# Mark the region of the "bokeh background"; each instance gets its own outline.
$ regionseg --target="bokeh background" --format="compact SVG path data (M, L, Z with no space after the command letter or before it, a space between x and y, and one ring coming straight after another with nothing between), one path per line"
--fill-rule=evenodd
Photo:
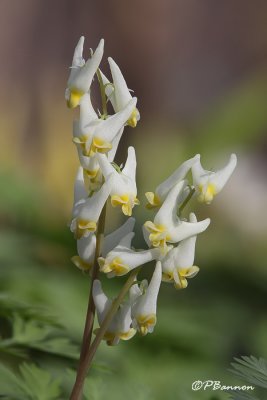
M144 246L140 230L141 224L151 216L144 207L146 191L151 191L183 161L197 153L201 153L204 166L216 169L227 162L230 153L236 152L239 160L237 170L224 190L210 206L192 204L200 219L209 216L213 219L209 230L198 238L196 260L201 272L184 291L176 291L172 286L163 285L159 299L158 322L154 334L109 348L104 343L100 349L89 385L92 399L99 400L106 398L137 400L190 399L222 400L229 397L222 393L192 392L191 383L199 379L221 380L225 384L238 383L228 370L233 357L243 355L267 356L267 324L266 305L267 283L266 249L267 227L266 209L267 199L266 167L267 139L267 2L263 0L204 1L192 0L102 1L42 0L0 0L1 91L0 126L1 133L0 156L0 220L0 285L2 306L0 328L3 339L14 337L14 315L21 317L18 310L30 310L40 306L56 319L73 345L78 345L82 335L88 288L88 277L71 265L70 257L76 253L75 243L67 227L71 212L73 183L78 163L75 146L71 143L73 113L65 107L64 93L74 47L81 34L86 36L85 56L89 56L89 47L95 48L100 38L105 38L105 58L100 66L108 76L107 56L112 56L120 66L130 87L138 98L141 120L136 129L127 128L119 149L117 163L124 162L128 144L135 145L137 153L139 197L143 205L134 211L137 219L136 247ZM2 363L15 370L24 359L34 362L60 376L67 366L75 367L77 352L49 350L49 346L16 337L14 351L4 343L0 349ZM108 219L107 232L122 222L119 213L111 209ZM118 291L123 279L104 281L105 289L112 295ZM71 373L65 381L65 394L74 379ZM10 313L8 320L4 318L7 308ZM148 276L152 266L147 266Z

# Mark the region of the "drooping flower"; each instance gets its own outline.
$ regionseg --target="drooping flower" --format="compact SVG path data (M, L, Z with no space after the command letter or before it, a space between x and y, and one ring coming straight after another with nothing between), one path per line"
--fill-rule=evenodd
M90 233L89 236L83 237L82 238L77 240L77 249L78 255L72 257L71 259L75 266L83 271L89 271L92 269L94 261L95 253L96 241L96 237L94 233Z
M121 207L124 214L128 216L132 216L132 210L134 206L139 204L139 200L137 199L136 174L136 160L135 151L133 147L129 147L127 160L124 167L121 172L117 172L104 155L98 154L98 160L100 168L106 180L111 173L114 173L113 185L111 189L111 203L113 207Z
M77 107L80 103L82 97L85 93L89 92L93 78L99 66L102 59L104 48L104 41L105 40L101 39L97 48L90 59L85 62L83 57L83 53L84 37L82 36L79 40L74 52L70 75L68 80L66 93L65 95L67 102L68 108L73 108Z
M131 100L132 96L125 80L120 69L113 59L109 56L108 61L110 66L111 74L112 74L113 84L111 84L104 74L101 73L102 78L105 86L105 92L113 107L115 112L117 112L123 109L127 103ZM136 127L137 123L140 119L140 113L136 107L132 112L126 124L132 127Z
M186 184L186 181L181 181L172 188L156 215L153 222L148 220L144 225L144 227L149 233L149 240L154 247L160 247L166 251L166 242L175 243L188 238L204 231L210 223L210 219L208 218L199 222L187 222L180 219L177 215L177 206L180 202L180 197Z
M117 246L118 246L121 240L129 234L134 232L133 231L135 223L135 218L131 217L126 220L124 224L122 225L117 229L109 234L105 236L103 246L102 252L101 252L104 258L105 256Z
M78 145L78 154L80 162L83 168L84 178L86 188L88 192L95 191L99 190L103 182L103 176L96 156L88 157L90 156L84 156L80 147ZM121 137L123 132L124 128L122 128L112 141L112 148L107 154L107 158L109 162L113 162L118 146Z
M109 345L114 345L118 344L120 340L128 340L132 338L135 334L136 330L131 327L132 323L131 312L131 307L130 303L126 303L121 306L112 320L103 338L107 343ZM98 319L99 325L101 325L109 310L112 304L112 302L105 294L102 289L101 281L95 280L93 284L93 297ZM97 335L98 328L93 332Z
M162 261L162 280L166 282L170 282L174 283L175 288L179 289L186 288L188 284L187 278L192 278L198 273L199 269L198 267L194 265L195 248L196 240L197 236L195 235L181 241L178 246L170 250L167 254ZM189 221L192 223L196 223L197 221L195 214L191 212Z
M152 333L157 320L156 314L157 308L157 301L158 293L160 288L162 273L161 261L157 261L155 269L153 275L149 284L147 288L144 293L140 295L136 289L131 289L136 291L135 295L135 299L133 299L132 312L133 326L136 329L143 335L145 335L148 333ZM133 298L133 293L131 297Z
M100 267L100 271L106 273L109 279L115 276L122 276L126 274L139 266L158 258L160 253L158 249L150 249L142 251L137 251L131 248L131 242L134 236L133 231L124 237L115 248L108 253L105 257L99 257L98 262Z
M83 237L77 240L77 249L78 255L73 256L71 260L78 268L84 271L90 271L93 265L95 257L96 241L96 236L94 233L90 233L89 236ZM103 249L102 247L101 253L104 257L115 247L117 246L122 239L124 237L133 230L135 222L135 218L128 218L126 222L117 229L104 237Z
M197 155L181 164L174 172L172 175L171 175L163 182L156 188L155 192L148 192L145 194L149 203L147 204L147 208L151 208L158 207L162 204L170 190L178 183L185 178L186 175L192 167L197 160L199 160L200 156L198 153Z
M120 131L129 118L136 104L137 99L133 97L122 110L111 116L106 119L102 119L94 120L86 125L80 123L75 125L74 129L75 128L73 136L73 142L80 148L83 155L88 157L92 157L97 153L105 153L109 152L112 148L112 142L120 132Z
M97 223L102 210L107 199L110 193L112 182L113 176L111 175L103 185L100 190L92 195L92 197L89 197L80 202L76 207L72 222L70 227L72 232L74 232L76 238L80 239L85 236L89 236L90 232L95 232L97 227Z
M196 161L192 167L193 182L195 186L199 201L204 202L210 204L214 197L216 195L222 190L225 185L232 174L236 166L237 162L237 158L235 154L232 154L227 165L223 168L215 172L206 170L204 170L201 164L200 159Z

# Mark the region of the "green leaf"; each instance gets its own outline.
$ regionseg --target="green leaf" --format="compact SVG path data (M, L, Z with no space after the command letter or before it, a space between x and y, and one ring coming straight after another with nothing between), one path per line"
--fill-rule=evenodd
M33 364L29 364L23 363L20 367L21 376L23 377L23 382L22 386L24 390L29 396L30 400L52 400L57 399L61 392L60 387L60 380L53 380L49 372L41 369Z
M241 359L235 358L236 363L230 363L235 370L230 370L233 374L256 386L267 389L267 361L262 358L257 359L257 358L253 356L247 357L249 356L242 356Z
M61 392L59 380L54 380L48 371L43 370L33 364L23 363L19 368L21 374L17 376L4 366L0 364L0 382L1 386L0 396L6 397L10 400L53 400L57 399Z

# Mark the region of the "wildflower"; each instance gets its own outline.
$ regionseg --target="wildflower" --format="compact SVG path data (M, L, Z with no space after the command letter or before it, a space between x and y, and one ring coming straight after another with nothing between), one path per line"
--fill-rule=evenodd
M101 61L103 55L104 45L104 41L105 40L101 39L97 48L90 59L86 63L83 57L83 53L84 37L82 36L79 40L74 52L70 75L68 80L66 93L65 95L67 102L68 108L73 108L77 107L80 103L82 97L85 93L89 92L92 81Z
M135 223L135 218L131 217L126 220L126 222L117 229L106 236L105 235L104 242L102 251L102 255L105 257L112 250L117 246L118 246L121 240L129 234L132 233Z
M142 335L146 335L148 332L152 333L157 320L156 314L157 306L157 299L160 286L161 282L162 272L161 262L157 261L155 269L153 275L149 284L146 290L142 295L138 295L138 291L135 295L135 301L132 306L133 327L139 331Z
M106 153L112 149L112 142L119 133L121 129L127 121L131 114L136 104L136 98L132 98L122 110L106 119L102 119L94 120L90 123L84 126L83 124L76 124L73 138L73 142L81 149L83 155L91 157L95 155L97 152L102 153Z
M170 250L167 254L162 261L162 280L166 282L173 282L176 289L186 288L188 284L187 278L192 278L198 273L199 269L198 267L193 265L194 261L195 251L196 235L181 241L178 246ZM191 212L189 221L196 224L197 220L195 214Z
M133 232L126 235L119 243L116 247L111 250L105 257L99 257L98 262L100 267L100 271L106 273L109 279L115 276L121 276L126 274L137 267L155 259L159 256L159 249L150 249L142 251L138 251L131 249L131 242L134 236Z
M78 255L72 257L72 262L80 269L84 271L90 271L92 267L95 258L96 238L95 233L90 233L89 236L83 237L77 240L77 249ZM125 223L116 230L111 233L104 238L104 243L101 252L104 256L115 247L119 244L120 240L129 233L132 232L135 222L135 218L128 218Z
M94 233L90 233L88 237L81 237L83 238L77 240L77 249L78 255L72 257L71 259L75 266L80 269L84 271L90 271L92 268L94 260L95 254L96 241L96 237Z
M147 204L147 208L151 208L158 207L162 204L170 190L178 183L183 180L188 172L197 160L199 160L200 156L198 153L196 156L186 161L179 166L171 176L170 176L156 188L155 193L151 192L148 192L145 194L149 203Z
M98 154L98 160L100 168L106 180L111 173L114 173L113 185L111 189L111 203L113 207L121 207L124 214L128 216L132 216L132 210L134 206L140 204L137 198L136 176L136 160L135 151L133 147L129 147L127 160L124 167L121 172L116 171L104 155Z
M131 312L131 307L130 303L126 303L121 306L112 320L102 340L106 340L108 345L114 345L118 344L120 340L128 340L132 338L135 334L136 330L131 327L132 323ZM93 297L98 319L99 325L101 325L110 308L112 304L112 300L108 299L104 292L103 292L101 283L99 280L95 280L93 284ZM96 334L98 330L97 328L94 332Z
M87 196L87 194L84 182L83 172L83 168L79 167L76 175L74 187L74 198L72 212L72 216L76 216L77 213L80 206L84 203Z
M187 222L179 218L176 213L177 211L177 205L180 201L180 197L186 184L186 181L181 181L172 188L156 215L153 222L148 220L144 225L145 229L149 232L149 240L154 247L160 247L164 250L166 250L166 242L175 243L195 235L204 231L210 223L210 219L208 218L199 222Z
M71 223L71 231L74 232L76 238L80 239L84 236L89 236L90 232L96 231L97 225L98 220L103 207L110 193L113 176L111 175L107 181L103 185L99 191L93 194L93 196L83 200L80 204L76 205L74 217Z
M115 112L122 110L125 106L132 98L130 91L127 86L127 84L118 66L113 59L109 56L108 60L110 67L111 72L113 81L113 84L111 84L104 74L101 73L104 85L105 85L105 92L108 98L111 102ZM137 108L135 108L127 122L127 126L128 125L132 127L136 127L137 123L140 119L140 114Z
M200 159L197 160L192 167L193 182L195 186L199 201L204 202L210 204L216 194L218 194L223 188L232 174L236 166L237 162L237 158L235 154L232 154L227 165L223 168L215 172L206 170L204 170L200 162Z

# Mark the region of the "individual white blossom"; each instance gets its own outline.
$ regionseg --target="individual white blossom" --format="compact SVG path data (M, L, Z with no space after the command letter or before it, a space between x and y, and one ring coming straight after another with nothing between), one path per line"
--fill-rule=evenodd
M134 227L135 223L135 218L131 217L126 220L124 224L122 225L117 229L106 236L105 235L104 242L102 252L101 252L103 256L104 257L118 245L119 245L120 241L129 234L133 232Z
M115 112L117 112L123 109L127 103L131 100L132 96L125 80L120 69L113 59L109 56L108 60L110 67L113 83L113 84L109 81L103 73L101 73L102 78L105 86L105 92L113 107ZM127 126L128 125L132 127L136 127L137 123L140 119L140 114L137 108L135 108L127 122Z
M67 102L68 108L73 108L77 107L80 103L82 96L88 92L89 92L93 78L97 70L102 59L104 48L104 41L105 40L101 39L97 48L91 57L85 62L83 55L84 37L82 36L79 40L74 52L70 75L68 80L66 93L65 95Z
M95 155L97 152L102 153L106 153L112 149L112 142L120 132L120 131L129 118L132 112L135 107L137 99L133 97L122 110L111 116L106 119L102 119L94 120L85 126L81 123L74 125L73 141L81 150L83 155L91 157Z
M95 258L96 240L96 236L94 233L90 233L89 236L83 237L77 240L77 249L78 255L73 256L71 260L78 268L84 271L91 271ZM104 237L104 242L101 250L101 254L105 257L113 248L117 246L122 239L128 234L134 230L135 219L131 217L125 221L126 222L116 230Z
M166 282L172 282L177 289L186 288L188 284L187 278L192 278L198 273L199 269L198 267L194 265L195 249L196 240L197 236L195 235L183 240L179 243L177 247L172 248L162 260L162 280ZM192 223L196 223L197 219L194 213L191 213L189 221Z
M89 236L90 232L94 232L96 231L98 219L110 193L112 182L113 176L111 175L107 181L103 185L100 190L89 197L80 202L75 208L75 212L73 216L74 217L71 223L70 227L72 232L74 232L76 238L80 239L84 236Z
M199 160L200 156L198 153L197 155L181 164L170 176L155 189L155 192L148 192L145 194L148 201L147 208L151 208L158 207L162 204L170 190L178 183L185 178L186 175L192 167L197 160ZM186 196L186 191L185 194Z
M100 271L106 273L109 279L115 276L121 276L126 274L130 271L159 257L159 253L160 253L158 249L150 249L141 251L137 251L131 248L131 242L134 236L133 231L124 237L115 248L108 253L105 257L99 257L98 262L100 267Z
M114 174L113 184L111 190L111 203L113 207L121 207L124 214L128 216L132 216L132 210L134 206L139 204L139 200L137 199L136 174L136 160L135 151L133 147L129 147L127 160L124 167L121 172L116 171L104 155L98 154L98 160L100 168L106 180L110 174Z
M202 232L207 228L210 223L210 219L208 218L199 222L188 222L180 219L177 215L177 206L180 202L180 197L186 184L186 181L181 181L172 188L156 215L153 222L148 220L144 225L145 229L149 232L149 240L154 247L162 247L163 250L166 249L166 242L175 243Z
M156 266L150 282L147 288L143 294L138 294L138 290L134 289L135 291L135 299L132 292L132 299L133 303L132 307L132 311L133 327L139 331L142 335L146 335L148 333L152 333L155 325L157 321L156 313L157 309L157 300L161 282L162 274L162 270L161 263L159 260L156 264Z
M135 334L136 330L131 327L132 323L131 311L131 307L130 303L126 303L121 306L115 315L105 333L103 340L107 340L106 341L108 345L114 345L118 344L120 340L128 340L132 338ZM98 319L99 325L101 325L109 310L112 304L112 302L105 294L102 289L101 281L95 280L93 284L93 297ZM97 333L98 329L94 332Z
M94 261L95 255L96 241L96 237L94 233L90 233L89 235L77 240L77 249L78 255L72 257L71 259L75 266L83 271L89 271L92 269Z
M200 159L197 160L192 167L193 182L196 190L199 201L204 202L208 204L213 200L214 196L218 194L223 188L232 174L236 166L237 162L237 158L235 154L231 154L229 161L225 167L215 172L206 170L204 170L201 164Z

